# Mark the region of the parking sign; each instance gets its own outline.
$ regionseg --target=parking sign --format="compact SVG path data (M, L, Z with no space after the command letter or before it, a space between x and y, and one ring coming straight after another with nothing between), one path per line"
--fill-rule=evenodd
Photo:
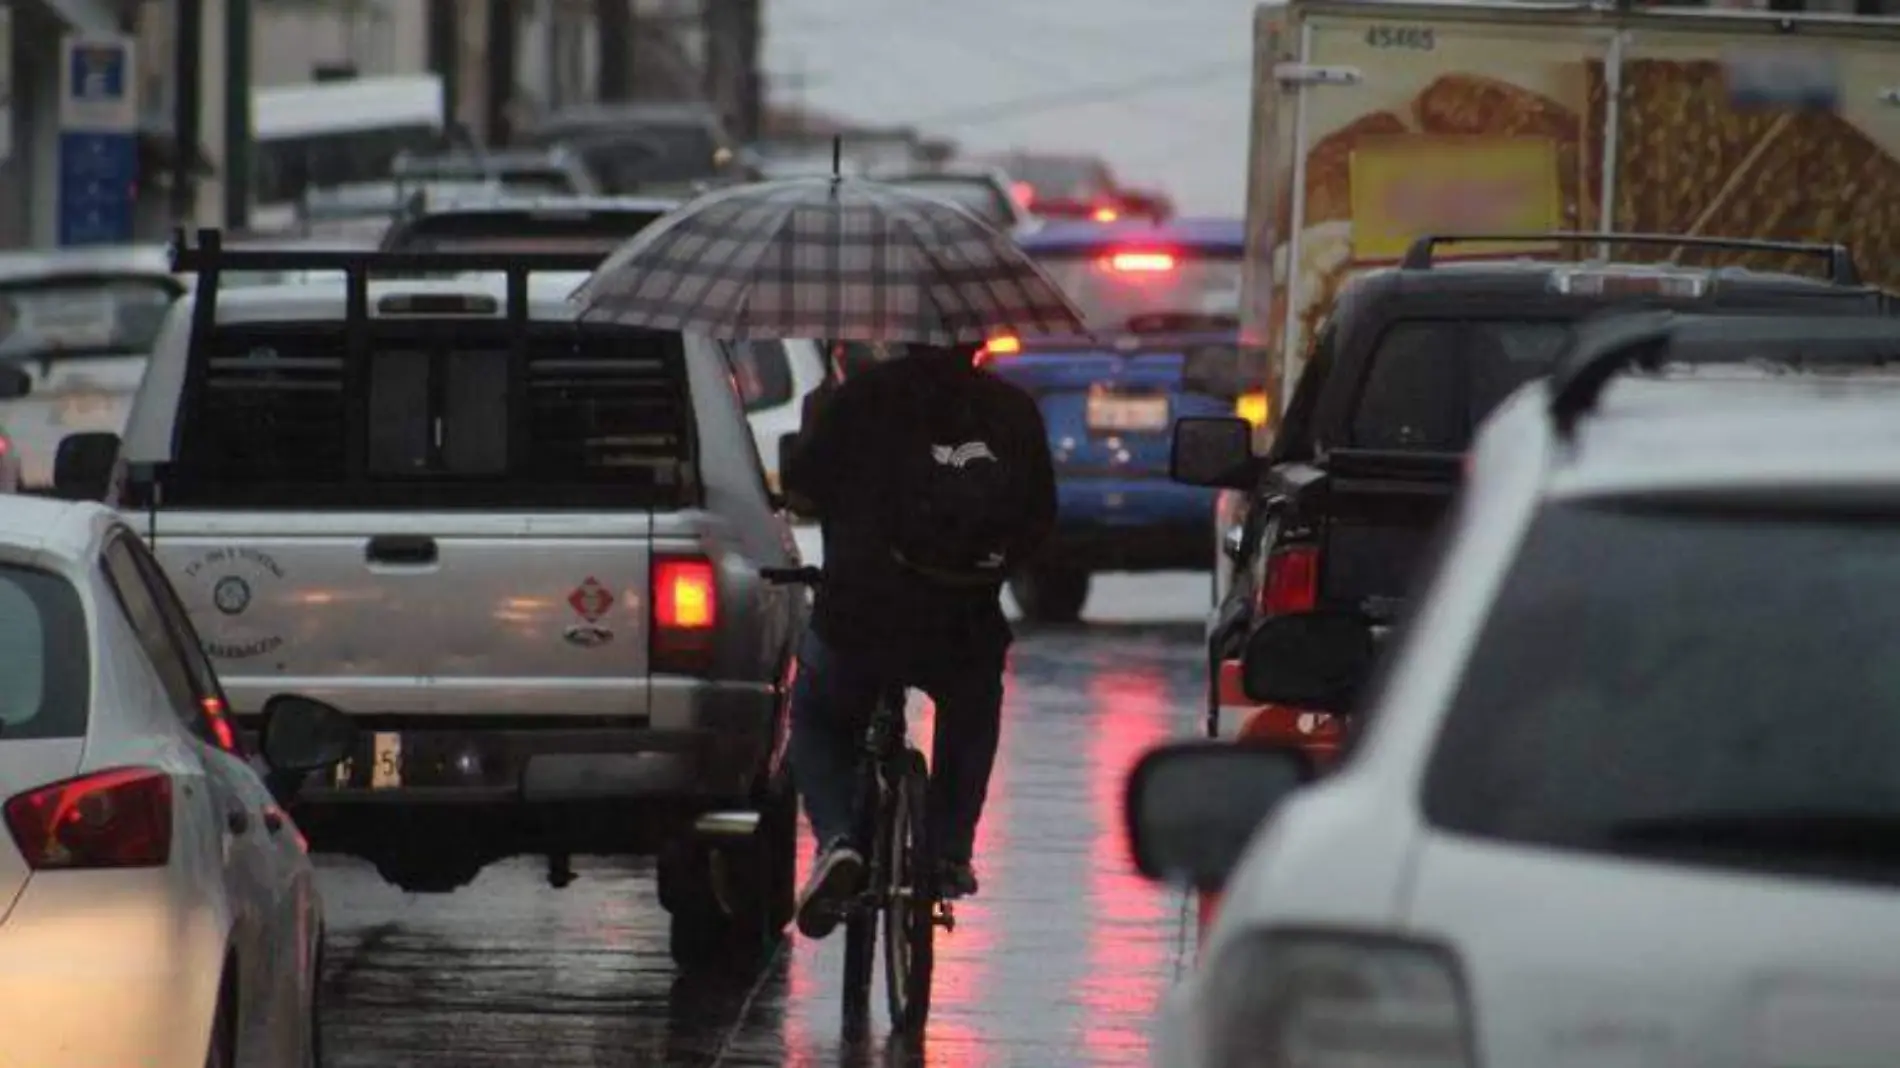
M133 40L124 36L68 37L63 43L62 83L60 125L63 130L99 133L132 133L136 131L138 118Z

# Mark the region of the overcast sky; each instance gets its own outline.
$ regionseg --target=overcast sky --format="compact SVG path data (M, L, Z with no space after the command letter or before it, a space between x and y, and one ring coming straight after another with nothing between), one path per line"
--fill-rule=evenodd
M766 71L775 78L777 102L795 102L873 123L917 123L977 151L1012 148L1089 152L1104 156L1129 183L1161 185L1187 214L1239 214L1243 197L1252 2L1241 0L1019 0L772 0L766 6Z

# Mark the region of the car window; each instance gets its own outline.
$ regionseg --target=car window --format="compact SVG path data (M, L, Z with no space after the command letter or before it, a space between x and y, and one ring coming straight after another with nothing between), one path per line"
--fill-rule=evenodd
M168 502L274 508L347 507L418 509L449 507L649 507L682 503L692 480L692 416L679 334L556 325L530 334L521 375L510 374L513 358L506 323L480 320L446 331L393 322L372 337L361 373L353 376L341 324L243 327L220 331L193 361L182 412L178 458L164 476Z
M1431 822L1449 831L1540 845L1805 871L1826 843L1816 834L1775 837L1773 816L1878 820L1887 841L1900 815L1900 529L1889 515L1794 515L1571 503L1551 506L1534 522L1470 657L1427 770L1422 805ZM1710 819L1732 831L1758 818L1767 838L1738 849L1735 839L1647 837L1640 830ZM1893 876L1896 854L1884 848L1865 858Z
M386 238L385 249L402 251L561 252L594 252L605 258L632 236L659 218L663 213L626 210L575 215L539 214L528 212L444 212L414 218L395 227Z
M23 359L71 360L79 358L150 353L171 306L184 288L181 282L164 275L132 275L55 281L39 280L0 284L0 360Z
M1568 323L1551 320L1442 320L1403 320L1388 327L1378 341L1352 417L1350 444L1359 448L1459 452L1467 448L1475 428L1507 396L1524 383L1548 374L1568 343L1573 328Z
M151 592L128 543L131 535L122 535L108 544L102 557L102 566L118 601L149 662L154 669L179 720L197 735L204 736L199 707L200 695L190 675L184 651L176 641L161 608Z
M12 564L0 564L0 680L0 746L10 741L81 737L86 732L90 694L91 652L83 606L76 590L67 579L41 570Z
M202 638L190 621L189 614L158 562L137 538L129 536L121 540L126 552L132 557L145 578L147 587L163 618L173 646L181 654L194 697L193 713L201 738L235 752L239 747L236 736L228 730L219 732L211 717L223 715L229 704L213 665L204 650Z
M1240 252L1214 252L1174 248L1106 247L1034 252L1035 259L1080 310L1089 329L1121 332L1237 332L1243 266Z
M784 344L778 341L734 342L726 346L727 358L745 410L748 414L786 404L793 399L794 385L792 372Z

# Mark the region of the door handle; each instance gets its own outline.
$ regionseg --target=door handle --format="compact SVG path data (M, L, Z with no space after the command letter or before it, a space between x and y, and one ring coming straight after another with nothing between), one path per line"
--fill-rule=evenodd
M438 559L438 547L434 538L423 535L384 535L370 538L366 546L366 561L373 563L408 565L427 565L436 563Z
M248 831L250 824L249 815L241 809L230 810L227 816L227 828L229 833L235 835L242 835Z

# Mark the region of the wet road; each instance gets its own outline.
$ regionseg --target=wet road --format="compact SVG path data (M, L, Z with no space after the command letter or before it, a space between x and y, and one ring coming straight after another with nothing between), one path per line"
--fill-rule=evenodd
M1087 627L1023 633L1012 660L1002 750L977 851L984 893L959 907L957 931L941 937L926 1063L957 1068L1145 1064L1151 1008L1189 945L1183 902L1133 876L1119 827L1123 773L1142 748L1166 736L1193 732L1203 683L1197 650L1207 586L1204 576L1107 579L1097 590ZM581 879L562 892L547 888L541 864L524 861L495 866L471 887L450 896L407 896L382 885L371 870L336 861L321 872L330 930L326 975L328 1060L333 1066L642 1065L716 1066L882 1064L883 1021L870 1048L845 1048L839 1037L842 938L787 943L764 968L680 980L667 955L666 915L655 902L650 862L577 861ZM930 721L926 708L912 718L926 753Z

